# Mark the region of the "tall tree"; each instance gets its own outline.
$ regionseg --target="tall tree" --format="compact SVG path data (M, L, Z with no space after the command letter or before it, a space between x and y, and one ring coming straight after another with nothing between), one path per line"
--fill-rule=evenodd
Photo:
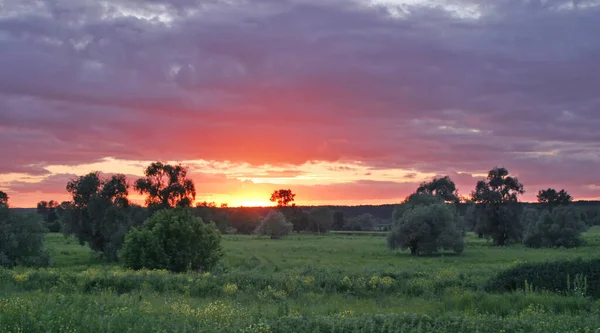
M57 207L60 206L58 202L51 200L49 202L43 201L38 202L36 211L43 219L46 225L50 232L60 232L60 224L58 221Z
M554 188L549 188L545 190L540 190L537 195L538 202L547 205L551 209L558 206L570 204L574 199L563 189L557 192Z
M278 189L280 190L276 190L271 194L270 201L272 202L276 202L278 207L286 207L295 200L296 193L295 195L292 191L293 190L287 189Z
M138 179L135 183L134 188L141 194L147 194L146 203L150 210L155 211L161 209L177 207L190 207L195 199L196 193L195 186L192 180L187 177L187 169L180 165L172 165L155 162L148 166L144 172L145 178Z
M518 241L522 236L522 229L518 201L518 196L525 192L523 186L517 178L509 175L509 171L505 168L499 168L497 167L489 171L487 178L478 182L474 192L472 192L472 200L477 205L478 217L478 222L477 230L484 236L491 238L494 244L501 246L505 245L510 241Z
M131 212L129 202L127 198L129 186L124 175L115 175L107 179L102 180L97 172L93 172L87 175L69 181L66 187L72 198L71 202L61 204L58 209L64 227L63 232L67 235L75 235L79 240L81 244L87 243L91 249L103 253L106 260L116 260L118 251L129 228L140 221L131 218Z
M423 182L419 187L416 192L419 193L427 193L442 198L446 202L459 203L460 201L458 194L455 183L451 180L449 176L447 176L440 178L435 178L429 182Z
M8 205L8 201L9 197L8 196L5 192L1 191L0 192L0 204Z

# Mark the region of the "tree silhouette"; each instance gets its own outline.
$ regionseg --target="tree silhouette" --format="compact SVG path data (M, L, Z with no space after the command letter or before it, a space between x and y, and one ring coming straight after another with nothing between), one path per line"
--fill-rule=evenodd
M427 193L442 198L446 202L459 203L460 201L456 187L455 183L451 180L449 176L446 176L442 178L435 178L431 181L422 183L419 187L416 192L419 193Z
M114 175L107 179L101 179L97 171L69 181L66 187L72 198L71 203L62 203L57 210L64 224L63 232L67 235L75 235L79 240L81 244L87 243L92 250L102 252L106 260L116 260L118 251L130 226L134 225L136 221L131 218L129 202L127 198L129 186L124 175Z
M9 197L8 196L5 192L1 191L0 192L0 204L8 205L8 201Z
M271 195L270 201L272 202L276 202L278 207L286 207L291 203L294 201L296 194L295 194L289 189L278 189L280 190L275 190Z
M539 190L537 197L539 203L546 204L551 209L558 206L571 204L573 198L563 189L557 192L555 189L549 188L546 190Z
M147 194L146 203L150 210L155 211L161 209L177 207L190 207L194 201L196 193L195 186L192 180L187 177L187 169L180 165L172 165L156 162L148 166L144 173L146 177L137 180L134 186L135 190L142 194Z
M511 240L519 240L522 236L522 228L519 211L518 200L518 196L525 192L523 186L516 177L509 176L509 171L505 168L499 168L497 167L489 171L487 178L478 182L474 192L472 192L472 199L477 206L478 214L477 231L484 236L492 238L494 244L501 246L505 245Z

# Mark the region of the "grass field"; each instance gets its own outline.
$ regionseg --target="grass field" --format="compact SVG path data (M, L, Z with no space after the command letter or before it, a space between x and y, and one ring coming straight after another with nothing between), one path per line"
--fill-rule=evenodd
M47 235L47 246L52 256L52 267L45 269L0 269L0 331L5 332L600 332L600 302L580 295L561 295L544 292L523 291L507 294L492 294L484 291L485 284L495 273L519 263L600 256L600 227L586 232L587 245L576 249L528 249L518 246L495 248L485 241L469 235L466 251L460 255L449 254L430 257L412 257L406 252L390 252L385 245L385 238L380 236L328 235L321 236L295 235L279 240L263 239L247 236L223 236L225 257L213 272L174 275L163 271L130 271L105 263L76 241L56 234Z

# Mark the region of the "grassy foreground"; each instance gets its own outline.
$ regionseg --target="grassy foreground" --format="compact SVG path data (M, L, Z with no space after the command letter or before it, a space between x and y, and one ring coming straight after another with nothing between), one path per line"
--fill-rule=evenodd
M52 267L47 269L0 269L0 331L5 332L600 332L600 301L584 297L575 292L561 295L545 292L524 291L507 294L492 294L484 290L487 280L498 272L519 263L583 257L587 258L600 255L600 229L596 228L586 234L587 245L576 249L526 249L520 246L493 248L486 242L470 235L464 254L413 258L406 252L393 252L386 249L384 237L336 235L314 236L296 235L280 240L262 239L246 236L224 236L225 257L217 269L209 273L172 274L162 271L130 271L104 263L74 240L55 234L47 235L47 245L52 255Z

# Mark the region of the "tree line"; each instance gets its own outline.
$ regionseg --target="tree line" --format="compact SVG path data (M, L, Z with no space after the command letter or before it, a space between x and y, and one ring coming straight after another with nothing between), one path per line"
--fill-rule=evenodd
M43 249L43 231L48 230L75 237L108 261L121 261L130 268L164 268L175 271L211 269L222 255L219 235L227 233L258 234L278 239L292 232L326 233L330 230L372 230L383 227L389 231L387 242L391 249L409 249L412 255L429 254L445 250L461 253L465 248L464 237L467 231L475 232L479 237L490 239L496 247L519 242L530 247L574 247L582 244L581 234L587 227L584 214L572 205L573 199L565 190L544 189L538 192L539 205L533 208L519 202L520 196L524 194L524 186L504 168L492 168L486 178L478 182L469 200L460 199L455 183L447 176L424 182L400 204L395 206L389 223L366 212L348 219L343 212L326 207L297 207L294 202L296 196L291 189L280 189L273 192L269 199L277 205L262 214L257 209L218 207L213 203L202 202L193 207L196 194L195 184L187 176L187 169L182 166L154 162L144 170L144 176L133 183L133 190L145 196L145 207L131 203L128 198L130 187L125 176L120 174L102 177L98 171L69 180L65 188L71 199L60 203L51 200L38 203L36 216L8 209L8 195L0 190L0 264L9 267L21 264L47 264L49 258Z

